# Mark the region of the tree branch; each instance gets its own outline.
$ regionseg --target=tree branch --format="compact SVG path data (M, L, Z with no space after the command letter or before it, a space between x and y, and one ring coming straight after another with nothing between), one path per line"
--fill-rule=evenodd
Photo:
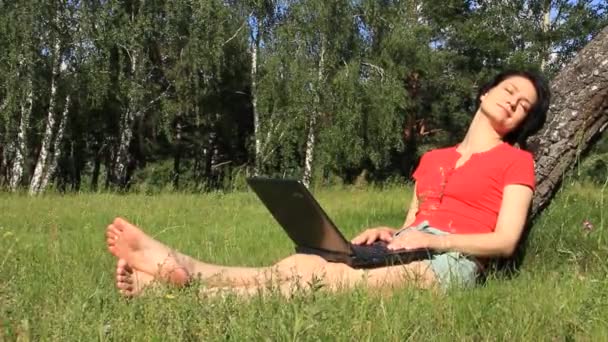
M150 108L156 103L165 97L166 97L167 94L169 90L169 87L167 87L164 91L155 98L153 100L149 101L145 108L144 108L140 110L135 113L134 117L139 117L142 113L146 111Z
M232 40L235 39L242 29L244 28L248 21L247 22L247 19L243 21L243 23L231 37L222 44L222 46L226 45L227 44ZM248 18L254 13L252 12L246 17Z
M384 78L385 73L384 69L376 65L366 62L362 62L361 64L370 68L371 68L379 74L382 81Z

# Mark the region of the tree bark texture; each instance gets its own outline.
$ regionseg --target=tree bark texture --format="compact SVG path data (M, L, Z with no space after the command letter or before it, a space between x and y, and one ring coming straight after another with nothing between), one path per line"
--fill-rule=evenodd
M304 172L302 182L308 188L312 179L314 152L315 149L317 121L320 109L320 88L323 82L325 61L325 37L321 34L321 44L320 57L318 67L317 85L315 91L316 92L313 110L310 115L308 125L308 131L306 143Z
M255 154L254 176L259 176L262 166L262 144L260 122L259 112L257 102L257 74L258 54L261 36L260 29L262 28L259 18L257 20L256 32L252 32L251 37L251 70L250 74L251 78L251 98L254 121Z
M132 108L127 108L120 121L120 134L114 162L113 173L112 178L116 184L122 188L126 186L128 180L127 177L127 169L130 157L129 150L130 145L133 138L133 125L138 114L139 113L134 114Z
M49 182L52 178L56 170L58 161L62 154L61 143L62 143L66 125L67 123L69 107L71 98L70 95L67 95L64 107L57 132L55 135L53 143L53 151L47 164L47 168L42 178L39 189L39 192L44 192Z
M535 154L537 187L531 211L533 217L539 213L549 202L558 189L567 170L579 160L580 156L589 148L592 143L608 125L608 27L602 31L584 48L580 51L573 61L563 68L551 83L552 101L549 111L547 122L542 130L530 139L529 145Z
M12 191L16 191L20 184L23 178L26 154L27 152L27 134L32 108L32 102L33 95L31 85L29 82L25 103L22 103L20 107L20 122L18 131L14 158L13 161L9 183L9 189Z
M54 59L52 68L51 79L49 102L46 125L38 158L30 184L29 193L33 195L39 193L44 173L46 170L51 151L52 143L53 131L55 124L55 113L57 86L58 79L60 78L60 62L61 58L60 53L60 40L56 38L53 47L53 57Z

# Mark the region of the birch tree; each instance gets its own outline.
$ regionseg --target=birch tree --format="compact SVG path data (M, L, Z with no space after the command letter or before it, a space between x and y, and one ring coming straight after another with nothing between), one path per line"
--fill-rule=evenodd
M302 177L302 181L305 186L310 186L315 166L315 155L318 148L319 120L327 105L324 99L324 92L327 88L327 83L334 74L340 59L341 50L345 42L341 41L342 35L339 31L352 29L352 25L341 26L342 20L348 18L348 14L352 14L352 7L348 1L341 2L327 3L320 1L311 1L294 5L293 16L298 17L295 21L299 27L298 32L300 39L298 51L299 55L306 60L310 70L306 82L306 92L311 101L303 109L307 112L305 116L306 121ZM333 40L328 39L333 34Z
M24 170L27 151L27 135L29 128L29 122L31 115L33 100L33 94L31 80L31 75L25 82L25 98L19 107L19 123L15 145L15 153L12 161L12 165L10 174L9 187L10 191L16 191L24 177Z
M64 108L57 115L56 110L58 106L58 89L65 78L68 68L71 39L74 29L70 20L68 8L56 3L56 7L51 5L50 11L53 16L46 22L48 26L47 45L42 45L43 50L48 48L51 68L47 113L39 152L29 187L29 193L33 195L44 192L56 168L57 158L61 153L60 146L64 133L68 113L70 98L68 92L63 102Z
M28 143L27 138L30 128L30 120L34 98L33 89L33 80L36 71L34 67L36 61L34 53L36 31L35 18L39 14L35 9L28 6L11 6L7 4L1 4L3 15L2 23L13 18L17 19L20 25L3 25L2 35L6 53L0 59L0 69L3 75L3 99L0 103L0 114L6 119L4 128L6 133L0 140L3 147L2 157L7 179L8 188L12 191L17 190L25 176L25 169L28 152Z
M314 102L309 115L306 139L304 162L304 167L302 179L303 184L309 188L313 170L313 160L316 146L317 126L317 122L320 114L321 106L321 94L324 80L325 70L325 60L327 40L325 32L319 32L319 49L316 85L314 88Z
M112 145L111 163L108 167L108 181L120 188L127 188L134 161L130 149L135 138L135 126L143 120L147 112L155 108L168 93L167 85L159 81L159 70L150 58L158 32L158 24L156 20L160 20L161 4L151 4L142 0L134 0L125 2L111 1L105 3L103 9L104 27L100 28L103 32L103 40L101 48L114 52L107 55L110 59L107 65L113 81L108 100L118 101L120 108L117 123L117 131L114 136L115 141Z
M258 72L259 65L261 64L260 51L266 37L271 37L272 31L279 20L277 7L281 5L281 2L277 0L251 0L244 9L249 12L245 20L248 24L249 34L250 70L251 94L251 103L253 115L254 157L254 168L253 172L256 176L260 174L264 168L264 160L269 149L268 146L271 142L272 136L275 132L271 125L264 133L262 127L262 122L264 114L260 113L261 107L258 106L258 98L260 95L258 88L259 79ZM273 122L269 118L268 123Z

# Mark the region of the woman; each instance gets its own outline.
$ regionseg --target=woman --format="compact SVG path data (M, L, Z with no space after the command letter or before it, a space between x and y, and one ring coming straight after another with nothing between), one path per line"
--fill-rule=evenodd
M455 284L469 285L473 284L486 258L512 255L523 231L535 186L533 156L523 149L527 137L537 132L545 122L550 96L548 87L543 78L531 72L511 71L501 73L491 82L480 89L477 99L478 108L463 141L456 146L430 151L423 156L414 174L415 190L405 221L401 228L379 227L366 230L351 241L356 244L370 244L378 240L387 241L389 249L404 249L429 248L441 252L430 259L412 262L404 265L381 267L367 270L355 269L340 263L330 263L316 255L294 254L269 267L251 268L213 265L199 261L173 250L148 236L137 227L120 218L115 219L106 229L107 247L118 259L116 270L116 284L122 295L136 296L145 285L156 279L183 286L195 278L202 280L211 292L226 289L242 294L252 294L268 289L269 284L277 287L283 294L290 294L294 289L306 287L317 281L329 289L349 288L358 284L376 287L410 285L420 287L445 286Z

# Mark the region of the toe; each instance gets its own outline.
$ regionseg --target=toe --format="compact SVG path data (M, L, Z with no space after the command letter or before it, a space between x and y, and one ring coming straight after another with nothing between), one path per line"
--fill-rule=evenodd
M111 246L115 245L116 241L116 240L111 238L107 238L106 240L106 244L109 246Z
M113 226L111 225L107 227L106 234L107 239L111 239L116 240L120 234L120 232Z
M108 229L106 231L105 235L107 239L114 239L116 238L116 234L112 231L110 227L108 227Z
M116 269L116 276L130 277L132 275L132 271L131 270L124 260L121 262L122 258L117 264Z
M122 234L122 230L120 229L115 225L111 225L109 229L109 232L115 236L117 237L121 235L119 234Z
M132 285L133 281L132 280L129 276L121 275L117 275L116 279L118 283L126 284L128 285Z
M121 282L117 282L116 286L117 286L118 289L125 291L132 291L133 288L131 284L129 284Z
M113 225L118 231L122 231L127 223L128 222L120 217L116 217L113 222Z

